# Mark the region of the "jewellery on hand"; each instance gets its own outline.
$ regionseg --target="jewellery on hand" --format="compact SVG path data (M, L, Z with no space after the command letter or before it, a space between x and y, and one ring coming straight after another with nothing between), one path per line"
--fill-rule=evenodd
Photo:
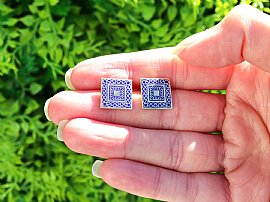
M101 78L101 95L100 108L115 109L132 109L132 80L126 79Z
M142 103L142 108L145 109L172 109L172 99L170 83L169 79L163 78L141 78L140 81L141 85Z

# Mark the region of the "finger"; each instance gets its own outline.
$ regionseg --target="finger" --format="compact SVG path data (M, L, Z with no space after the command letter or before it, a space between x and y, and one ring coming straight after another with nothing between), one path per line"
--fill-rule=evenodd
M167 130L156 130L142 129L100 122L83 118L80 118L71 120L63 126L58 134L64 141L67 146L72 150L79 153L106 158L122 158L136 161L183 172L201 172L222 171L223 169L222 162L224 157L223 148L223 141L221 136L217 135L210 135L193 132L182 132Z
M206 132L220 131L224 117L225 97L224 95L219 95L181 90L172 90L173 109L167 110L143 110L141 106L141 97L138 92L133 94L133 110L120 110L100 109L100 92L79 92L67 91L56 94L50 101L48 105L48 116L56 124L63 120L68 120L76 118L88 118L111 123L115 123L137 127L183 130Z
M132 161L119 159L110 159L103 162L100 167L99 172L100 175L104 181L113 187L136 195L145 197L165 201L178 202L201 201L199 202L220 201L229 201L227 194L228 186L227 181L223 175L200 173L182 173L158 167L148 165Z
M270 54L270 16L265 14L258 10L250 6L245 5L241 5L234 8L224 19L221 23L210 29L190 37L183 41L177 46L175 51L180 58L191 65L207 67L224 67L229 65L238 64L245 60L269 72L270 72L270 62L269 58Z
M140 78L149 77L169 78L171 82L172 88L192 89L190 90L199 89L226 89L233 68L229 67L222 69L217 69L196 67L192 67L181 61L176 55L171 53L172 48L166 48L162 49L157 49L132 53L128 53L104 56L87 60L80 63L74 68L69 70L66 75L66 83L74 89L81 90L87 90L100 89L100 78L115 78L132 79L135 88L139 88L140 82Z

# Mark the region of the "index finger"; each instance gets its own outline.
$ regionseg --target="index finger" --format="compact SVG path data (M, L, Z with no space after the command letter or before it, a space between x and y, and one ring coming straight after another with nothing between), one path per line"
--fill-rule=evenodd
M168 48L156 49L138 52L109 55L86 60L80 63L66 73L66 83L71 89L82 90L95 90L100 88L100 78L113 78L132 79L135 88L139 88L140 82L140 78L148 77L157 78L169 78L172 88L178 88L191 90L212 89L224 89L227 87L233 67L232 66L220 69L206 68L191 66L179 59L177 55L173 53L173 48Z

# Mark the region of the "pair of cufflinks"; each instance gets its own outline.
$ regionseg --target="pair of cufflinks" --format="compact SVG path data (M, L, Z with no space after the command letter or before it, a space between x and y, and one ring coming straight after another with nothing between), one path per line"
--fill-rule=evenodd
M132 109L132 80L125 79L101 78L101 97L100 108L113 109ZM163 78L141 78L140 81L142 100L142 109L172 109L172 100L171 89L169 79Z

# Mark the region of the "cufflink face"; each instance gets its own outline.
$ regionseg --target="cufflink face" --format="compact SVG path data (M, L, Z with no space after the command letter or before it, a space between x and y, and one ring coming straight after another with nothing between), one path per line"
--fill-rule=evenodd
M102 78L101 81L101 99L100 108L115 109L132 109L132 81L127 79L118 79L106 78Z
M172 109L172 102L171 89L169 79L157 78L141 78L141 83L142 103L142 108L145 109Z

